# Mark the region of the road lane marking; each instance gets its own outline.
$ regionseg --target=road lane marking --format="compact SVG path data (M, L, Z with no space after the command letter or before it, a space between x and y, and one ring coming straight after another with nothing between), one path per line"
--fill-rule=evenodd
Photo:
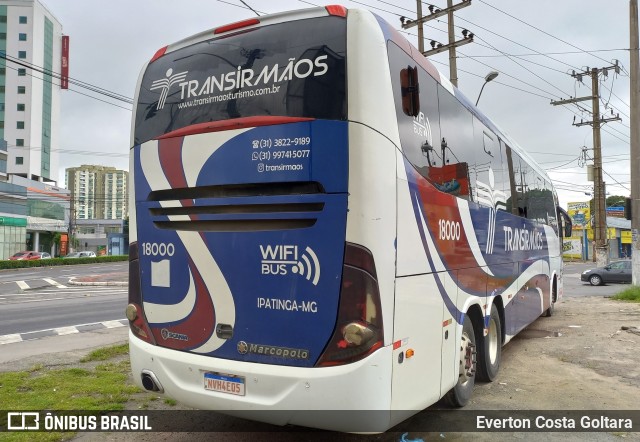
M63 285L52 279L48 278L43 278L44 281L58 288L67 288L67 286Z
M24 281L16 281L16 283L19 287L20 289L25 290L29 288L29 285Z
M67 327L61 327L53 329L53 331L57 333L59 335L66 335L70 334L79 333L79 330L74 326L69 326Z
M73 326L63 327L20 333L4 335L0 335L0 345L23 342L29 340L41 339L45 337L58 336L95 331L96 331L96 328L89 328L94 326L99 326L99 329L113 329L127 326L128 322L125 318L119 320L115 320L82 324ZM88 328L86 329L80 330L80 328Z
M14 343L23 341L20 335L21 334L10 334L8 335L0 336L0 345Z

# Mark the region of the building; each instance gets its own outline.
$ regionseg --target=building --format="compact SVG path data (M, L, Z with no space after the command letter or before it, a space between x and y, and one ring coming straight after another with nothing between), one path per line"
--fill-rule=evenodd
M55 178L58 172L58 162L60 103L62 60L67 54L62 52L62 27L56 17L38 0L0 0L0 259L5 259L19 251L29 249L57 254L58 237L68 229L70 199L67 191L56 186Z
M102 219L80 220L75 220L74 229L74 239L75 243L73 247L76 250L83 250L94 251L99 256L108 254L113 255L128 254L128 243L124 244L123 240L124 220L120 219Z
M30 180L13 174L10 178L10 183L25 190L26 222L26 237L20 250L33 250L47 252L54 256L60 255L59 245L56 241L56 237L68 232L70 208L70 198L69 191L51 184Z
M589 202L574 202L568 204L568 213L573 223L573 230L571 238L564 238L563 249L563 256L566 258L586 260L595 260L594 247L595 249L593 220ZM632 241L631 221L624 218L624 208L620 207L607 207L606 225L609 259L630 258L632 251L631 245Z
M83 165L79 167L67 168L65 178L67 188L71 192L72 206L72 216L73 220L112 219L122 220L128 217L128 172L111 167L95 165Z
M0 139L6 140L8 153L6 157L0 151L0 171L2 160L6 160L6 173L41 182L54 182L58 172L59 125L61 80L57 74L62 71L62 26L49 10L38 0L0 0Z

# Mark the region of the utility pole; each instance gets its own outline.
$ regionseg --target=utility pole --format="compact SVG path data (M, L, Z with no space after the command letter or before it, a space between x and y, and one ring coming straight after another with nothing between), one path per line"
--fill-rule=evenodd
M449 59L450 81L454 86L458 87L457 66L456 55L455 34L453 8L453 0L447 0L448 20L448 42L450 46L449 53Z
M593 124L594 172L594 207L597 221L594 235L595 243L595 252L597 266L601 267L608 264L608 247L606 217L606 197L604 189L602 166L601 141L601 135L600 131L601 127L599 101L599 83L598 68L593 68L591 72L593 98L592 102Z
M401 16L402 29L408 29L418 25L418 49L425 57L449 50L449 56L450 80L454 86L458 86L457 68L456 47L473 42L474 35L466 29L462 31L463 39L456 41L454 30L454 18L453 13L460 9L471 5L471 0L461 0L461 2L454 5L452 0L447 0L447 9L439 9L432 5L428 7L430 14L426 16L422 16L422 4L421 0L417 0L417 19L412 21ZM434 40L431 40L432 49L428 51L424 51L424 46L423 23L440 17L448 15L448 44L444 45Z
M422 0L417 0L417 15L419 20L418 25L418 48L421 54L424 52L424 21L420 20L423 16L422 15Z
M630 105L631 135L630 148L631 198L632 257L632 285L640 285L640 171L638 166L640 162L640 116L639 112L640 100L640 77L638 14L638 0L630 0Z
M618 113L615 117L605 118L600 115L599 77L601 72L607 75L609 69L619 73L619 66L617 62L613 65L599 69L593 68L579 73L573 72L571 76L582 82L583 76L591 76L592 82L592 95L588 97L571 98L566 100L552 101L551 105L560 105L574 103L591 99L593 120L576 122L572 124L577 127L591 125L593 129L594 171L594 188L595 254L597 266L601 267L608 264L608 249L606 215L606 195L603 179L601 144L601 125L608 122L621 120Z

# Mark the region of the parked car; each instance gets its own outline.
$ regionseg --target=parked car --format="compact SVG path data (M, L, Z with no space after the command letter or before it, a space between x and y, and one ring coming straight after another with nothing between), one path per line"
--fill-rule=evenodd
M592 269L584 271L581 275L581 281L589 282L591 285L596 286L608 283L632 283L632 269L630 260L623 260L621 261L615 261L606 266Z
M51 259L51 255L49 253L45 252L39 252L40 255L40 259Z
M96 257L96 256L95 252L91 251L77 251L79 252L74 252L70 253L63 258L79 258L92 257Z
M21 251L23 252L18 252L9 258L9 260L34 260L41 259L41 252L31 251Z

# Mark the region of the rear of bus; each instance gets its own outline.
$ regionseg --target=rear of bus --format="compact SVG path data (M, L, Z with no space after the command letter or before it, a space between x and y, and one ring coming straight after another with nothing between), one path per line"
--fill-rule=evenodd
M395 152L387 148L391 163L377 154L375 146L350 146L350 139L362 133L381 138L375 130L350 123L346 104L361 85L348 90L347 11L341 7L328 7L252 19L206 32L159 50L141 72L136 98L131 151L132 196L129 306L131 363L135 381L148 390L159 391L191 407L232 412L239 410L283 410L261 420L319 426L312 416L301 417L295 410L389 410L391 390L391 350L381 310L393 304L394 227L386 234L384 265L373 259L378 226L395 222L394 204ZM367 177L366 165L386 160L389 178ZM373 209L386 212L373 227L366 227ZM381 302L379 273L386 275L387 301ZM389 200L375 189L390 183ZM371 205L361 200L366 197L374 199Z

